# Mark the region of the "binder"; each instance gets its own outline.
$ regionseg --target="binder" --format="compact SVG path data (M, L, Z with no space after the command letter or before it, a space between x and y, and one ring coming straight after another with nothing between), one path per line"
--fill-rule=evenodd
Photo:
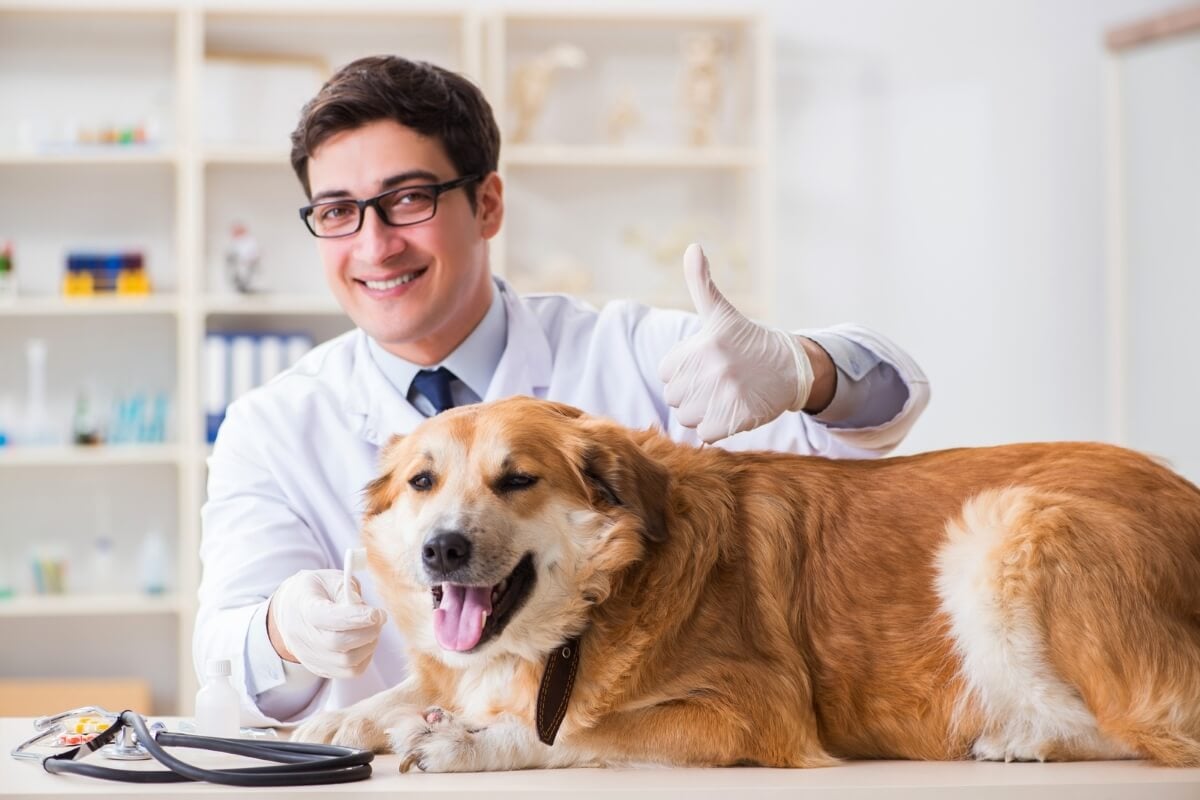
M222 334L208 333L205 338L203 353L204 382L203 389L203 402L206 424L206 441L210 444L215 441L217 431L224 418L229 399L229 379L228 338Z

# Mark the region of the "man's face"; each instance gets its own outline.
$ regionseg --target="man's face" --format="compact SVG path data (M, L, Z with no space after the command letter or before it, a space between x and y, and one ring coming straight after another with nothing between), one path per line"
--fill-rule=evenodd
M438 198L436 215L428 221L405 227L386 226L373 208L366 209L361 230L349 237L317 240L328 282L337 300L355 324L392 353L424 366L440 361L465 338L486 313L491 295L487 241L499 231L503 211L501 179L493 173L476 184L476 208L473 212L465 187L447 191ZM313 202L347 198L364 199L394 188L442 183L460 177L439 142L388 119L333 135L315 150L307 164Z

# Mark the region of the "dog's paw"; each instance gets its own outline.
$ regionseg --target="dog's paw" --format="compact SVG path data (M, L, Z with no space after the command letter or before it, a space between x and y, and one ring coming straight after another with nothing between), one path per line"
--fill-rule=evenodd
M1053 749L1050 743L1041 741L1027 741L1022 738L995 734L982 736L972 745L971 754L978 761L1001 761L1005 762L1022 761L1046 761Z
M404 756L399 770L406 773L414 767L424 772L454 772L477 771L478 742L476 737L480 729L474 729L458 720L450 713L438 707L430 707L404 724L391 729L388 733L393 749Z
M388 752L390 741L386 731L371 717L347 709L321 713L296 728L289 737L293 741L337 745L370 750L379 753Z

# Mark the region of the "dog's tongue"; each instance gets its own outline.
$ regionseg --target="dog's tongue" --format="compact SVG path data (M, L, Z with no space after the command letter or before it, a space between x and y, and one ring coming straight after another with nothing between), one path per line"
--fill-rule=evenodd
M491 588L467 586L444 583L442 587L442 598L438 608L434 612L434 632L439 645L447 650L466 651L476 646L481 638L485 620L484 613L491 614Z

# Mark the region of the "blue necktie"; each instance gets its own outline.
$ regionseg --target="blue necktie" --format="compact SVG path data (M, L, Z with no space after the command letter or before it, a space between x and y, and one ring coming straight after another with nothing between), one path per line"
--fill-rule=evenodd
M443 366L435 370L420 370L414 378L412 384L413 388L431 402L436 415L454 406L450 388L450 382L455 376Z

